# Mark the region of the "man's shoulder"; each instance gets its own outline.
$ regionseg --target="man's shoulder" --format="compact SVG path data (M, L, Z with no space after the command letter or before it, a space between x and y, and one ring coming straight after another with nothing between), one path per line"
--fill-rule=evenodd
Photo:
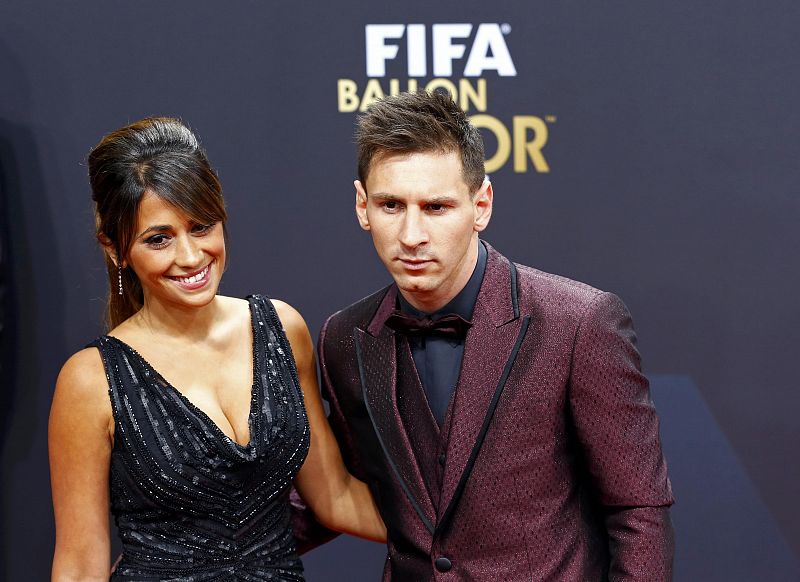
M506 265L514 264L512 276L514 276L519 300L525 302L553 302L580 305L584 305L593 301L605 292L588 284L560 275L547 272L534 267L514 262L487 243L485 243L489 253L489 265L495 265L495 269L506 269Z
M515 263L520 284L525 285L526 289L542 291L565 295L573 295L577 298L586 298L590 300L599 294L605 293L604 291L589 284L560 275L543 271L534 267Z
M386 294L392 286L388 285L336 312L329 316L325 324L326 333L346 333L349 335L354 327L365 328L372 319Z
M563 276L543 271L536 268L515 263L517 274L517 284L520 302L539 311L550 312L564 316L579 316L602 296L608 294L604 291L586 283Z

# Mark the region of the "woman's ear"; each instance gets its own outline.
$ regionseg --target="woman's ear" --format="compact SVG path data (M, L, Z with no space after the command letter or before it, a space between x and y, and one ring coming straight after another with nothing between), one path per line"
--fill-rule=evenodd
M104 251L111 261L119 268L120 266L117 259L117 255L115 247L111 240L103 233L98 233L97 238L102 246ZM123 262L122 269L126 266Z

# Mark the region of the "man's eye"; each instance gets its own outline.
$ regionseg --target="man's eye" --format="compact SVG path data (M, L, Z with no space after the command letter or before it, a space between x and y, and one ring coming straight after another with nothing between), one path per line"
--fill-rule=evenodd
M383 203L383 205L384 209L392 211L399 209L399 205L397 202L393 201L387 201Z
M444 211L446 207L444 205L440 204L429 204L427 207L428 210L435 213L439 213Z

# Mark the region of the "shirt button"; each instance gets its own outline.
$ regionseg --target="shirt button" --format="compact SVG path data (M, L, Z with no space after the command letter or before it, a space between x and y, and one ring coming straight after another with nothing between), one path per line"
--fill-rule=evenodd
M436 568L440 572L448 572L452 567L452 562L446 557L443 556L436 559L434 563Z
M438 458L438 461L440 465L440 466L444 466L446 461L446 456L443 452Z

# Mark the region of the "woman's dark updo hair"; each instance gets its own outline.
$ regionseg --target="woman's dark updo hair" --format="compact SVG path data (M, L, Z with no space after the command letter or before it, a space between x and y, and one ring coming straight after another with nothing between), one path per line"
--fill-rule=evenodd
M89 176L95 208L98 241L106 247L106 260L110 288L106 317L108 328L114 328L138 311L143 304L142 286L131 267L122 268L123 295L118 294L118 268L111 255L115 256L120 266L125 264L135 236L139 205L146 192L150 192L176 208L198 223L207 224L218 222L224 224L227 218L221 185L195 135L178 119L161 117L143 119L106 135L91 151L88 158Z

